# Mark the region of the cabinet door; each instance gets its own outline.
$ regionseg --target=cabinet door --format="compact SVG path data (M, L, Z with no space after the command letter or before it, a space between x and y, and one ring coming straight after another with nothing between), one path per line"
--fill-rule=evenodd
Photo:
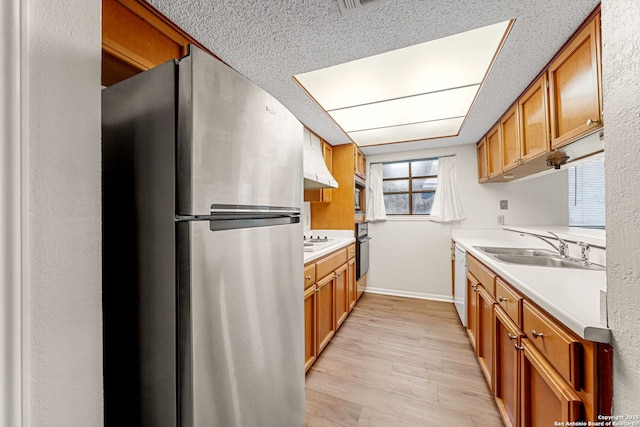
M487 162L487 153L486 136L478 143L477 148L478 175L479 182L483 182L488 179Z
M570 385L565 381L544 357L525 337L521 342L522 355L521 360L521 426L532 427L545 427L558 425L553 423L563 422L565 426L567 422L576 421L581 417L581 401Z
M551 64L548 71L550 95L550 100L552 148L556 148L571 142L580 136L589 133L602 126L601 105L600 62L600 15L598 14L587 26L561 53Z
M551 150L550 149L549 136L549 129L547 89L547 79L545 74L518 100L518 106L520 118L520 129L521 157L525 162Z
M519 427L520 387L519 377L520 367L520 360L518 350L523 333L501 308L495 307L495 352L494 393L497 405L506 427Z
M313 264L306 265L304 269L304 289L307 290L310 286L314 285L315 281L316 263L311 263Z
M356 145L354 144L353 149L354 147L354 174L358 176L365 181L366 177L366 158Z
M494 307L495 301L491 295L487 292L481 284L477 286L477 323L476 350L480 366L491 389L493 389L493 338L494 340L493 325Z
M517 166L521 163L522 159L520 147L519 131L518 126L518 111L517 106L514 106L505 114L500 123L502 135L501 147L502 171L507 171Z
M307 289L304 294L304 307L305 329L305 373L309 369L316 359L318 347L317 346L317 330L316 326L317 320L317 304L316 290L315 285Z
M487 148L487 170L488 178L492 178L501 174L502 172L501 149L501 131L500 126L496 125L487 135L486 140Z
M472 274L468 273L467 276L467 287L466 291L467 293L466 297L467 303L466 307L467 313L466 312L467 324L467 333L473 348L476 350L477 346L476 340L477 334L477 295L479 284L476 278Z
M317 283L317 307L317 334L318 348L317 353L318 356L333 336L336 330L335 315L335 286L336 282L334 274L330 274Z
M348 314L349 310L349 302L347 280L347 270L348 264L346 263L336 270L335 290L336 300L336 323L337 327L341 326Z
M349 311L351 311L355 306L357 299L356 271L355 264L355 257L348 260L347 279L348 296L349 304Z

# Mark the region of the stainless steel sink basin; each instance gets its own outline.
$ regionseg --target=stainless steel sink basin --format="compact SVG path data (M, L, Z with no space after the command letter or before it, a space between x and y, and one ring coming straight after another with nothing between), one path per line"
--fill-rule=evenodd
M501 247L486 247L476 246L475 248L480 250L501 262L532 266L539 266L565 268L585 269L592 270L605 270L603 266L591 263L587 264L583 264L579 260L568 258L561 258L557 252L544 249Z
M564 268L569 268L595 270L604 270L604 267L600 265L591 263L587 264L583 264L578 260L568 259L556 257L519 255L498 254L494 254L493 257L500 261L508 263L533 266L557 267Z
M507 247L484 247L476 246L476 248L484 252L489 255L517 255L537 257L551 257L558 256L558 253L550 250L542 249L519 248Z

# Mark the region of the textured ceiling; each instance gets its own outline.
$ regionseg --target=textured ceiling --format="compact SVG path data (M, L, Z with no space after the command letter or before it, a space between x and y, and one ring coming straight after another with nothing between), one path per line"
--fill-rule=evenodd
M341 15L336 0L147 0L155 7L233 68L270 93L289 109L302 122L333 145L350 142L347 136L290 78L294 75L393 50L515 18L515 23L458 137L393 144L362 148L366 155L443 146L476 143L507 109L598 4L597 0L390 0L346 16Z

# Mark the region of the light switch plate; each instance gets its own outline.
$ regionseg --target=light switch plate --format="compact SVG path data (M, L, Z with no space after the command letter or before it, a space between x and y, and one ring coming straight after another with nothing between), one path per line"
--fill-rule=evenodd
M509 209L508 208L508 200L500 200L500 209L505 210Z

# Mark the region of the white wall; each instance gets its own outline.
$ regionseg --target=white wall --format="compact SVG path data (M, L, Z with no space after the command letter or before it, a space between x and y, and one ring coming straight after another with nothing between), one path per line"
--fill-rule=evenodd
M451 300L451 283L450 250L452 228L498 228L497 215L504 215L506 225L564 225L568 224L567 187L567 172L563 170L537 178L507 183L478 184L475 144L454 147L398 153L390 155L372 155L367 158L368 163L425 158L453 154L457 155L457 168L460 197L467 219L457 223L438 223L416 218L394 219L369 224L369 232L373 239L370 244L370 268L367 278L367 290L446 300ZM500 210L499 200L508 200L508 210Z
M23 266L23 318L25 406L23 425L42 426L102 426L101 239L100 128L101 1L67 0L58 1L30 0L23 3L27 17L24 30L26 37L24 57L28 70L24 76L26 86L22 94L25 107L22 163L25 177L22 189L26 209L23 213L25 223Z
M640 194L638 190L638 179L640 175L640 63L638 55L640 51L640 4L635 0L602 0L603 79L605 131L607 139L605 164L607 232L607 277L609 326L613 331L614 369L614 415L635 415L640 414L640 292Z

